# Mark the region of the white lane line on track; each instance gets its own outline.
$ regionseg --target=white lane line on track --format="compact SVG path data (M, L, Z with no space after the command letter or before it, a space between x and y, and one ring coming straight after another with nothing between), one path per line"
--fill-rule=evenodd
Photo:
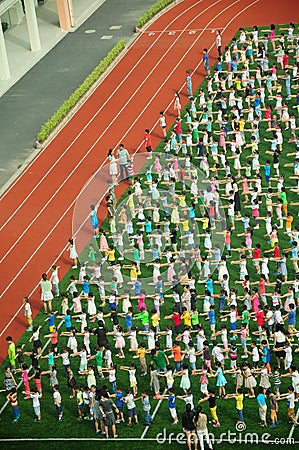
M56 191L43 206L35 217L26 228L18 237L13 244L1 258L0 261L1 264L8 255L21 240L27 232L56 196L78 168L103 136L116 120L141 88L156 69L159 64L166 56L182 35L182 32L163 55L163 56L151 71L150 71L131 97L129 102L127 102L110 123L108 127L104 130L75 167L68 175ZM116 148L131 130L139 119L144 113L148 106L155 98L179 65L182 63L179 61L166 78L159 88L151 98L151 100L146 105L116 145ZM222 0L217 0L211 5L204 10L203 10L196 16L192 20L192 22L209 9L221 1ZM203 30L200 35L197 36L193 44L189 48L185 54L187 55L204 32ZM1 294L0 300L9 287L11 283L15 281L17 275ZM107 159L106 158L99 168L96 173L102 168ZM71 204L77 201L78 195ZM25 265L26 266L29 261L27 261ZM86 186L88 185L88 181Z
M157 67L160 63L167 55L180 38L182 34L181 32L180 34L171 45L159 61L140 84L130 99L118 112L106 128L100 135L78 163L63 181L55 192L43 206L38 213L25 229L18 237L13 244L1 258L0 263L1 264L14 247L18 244L23 237L52 201L61 190L85 159L90 153L100 140L107 132L107 130L111 127L121 114L125 110L127 106L146 82L149 77L155 72ZM175 70L173 70L160 87L152 97L150 103L156 97L158 93ZM222 0L218 0L198 14L192 21L193 21L213 6ZM7 220L0 229L1 230L11 220L22 204L21 204ZM135 124L137 120L132 124L128 129L120 141L115 145L118 146ZM147 108L149 103L143 108L137 119L142 115ZM202 32L197 38L196 41L201 36ZM26 202L29 196L22 202ZM107 157L104 162L104 164L107 160ZM186 52L188 53L190 49Z
M138 65L141 63L148 53L161 37L160 34L143 54L142 56L126 75L113 92L108 98L100 107L97 111L68 146L60 156L46 173L39 181L32 191L30 193L16 209L13 213L5 223L0 226L0 232L23 205L52 170L60 161L61 159L68 151L72 146L79 138L86 129L94 120L114 95L117 95L119 90ZM0 198L0 203L17 182L28 170L31 166L37 159L48 147L52 141L38 153L37 157L32 160L32 161L24 170L20 175L2 195ZM165 31L170 26L178 19L188 11L193 8L205 0L200 0L189 7L181 13L167 25L166 24ZM132 46L127 49L127 53L143 35L141 32L140 34L133 43ZM72 118L82 109L82 105L76 112ZM63 127L64 128L69 122L68 120ZM87 103L88 97L83 104ZM120 61L115 67L121 62Z
M0 333L0 337L3 335L6 330L17 316L20 312L22 310L23 306L21 306L10 320L8 323ZM256 0L253 2L236 15L235 14L234 18L229 21L224 29L224 31L225 31L232 21L250 7L254 4L259 2L261 0ZM71 207L76 200L68 207L68 209L67 210L57 223L53 228L52 231L54 230L63 218L68 212ZM38 288L39 284L37 284L34 288L29 295L30 296L34 293L37 288ZM65 246L59 255L57 259L58 260L62 254L63 254L67 247L68 246ZM196 67L193 72L193 74L202 63L201 61ZM165 109L166 112L170 106L173 102L172 100ZM87 220L87 217L83 223L82 223L80 228L77 230L79 231ZM223 12L231 6L241 0L238 0L224 10L221 12ZM137 149L135 153L139 150L143 143L144 142L142 142ZM152 128L152 131L156 126L158 122L158 121L157 121ZM184 83L179 90L180 91L182 90L185 84L186 83ZM209 49L209 52L214 45L214 44L212 44ZM44 244L42 243L36 251ZM48 271L51 270L49 266ZM44 241L49 237L47 236Z
M18 273L14 278L12 282L6 287L5 292L4 290L0 296L0 299L4 293L8 290L11 284L12 284L22 271L29 263L38 251L43 245L65 216L76 202L82 191L79 194L70 205L54 226L43 240L41 244L36 248L34 252L29 259ZM23 307L24 306L20 306L20 307L7 324L2 330L0 334L0 338L6 330L10 325L18 314L19 314ZM39 284L37 284L34 288L29 295L29 298L34 292L38 288ZM63 249L59 255L57 259L63 254L67 247L67 244ZM141 147L143 143L142 141L134 153L135 154ZM79 228L77 232L81 229L85 222L86 222L87 218L86 218ZM102 168L105 162L104 161L96 173ZM199 16L195 16L190 23L195 20ZM172 103L171 101L165 110L167 110ZM84 187L90 183L91 179L90 179ZM221 0L218 0L215 4L219 2ZM180 89L181 90L184 85L182 85ZM157 121L153 128L157 125ZM188 8L185 12L190 9L192 8ZM141 112L139 116L143 115ZM49 266L48 271L51 270ZM190 49L185 53L187 54ZM123 138L118 142L120 143ZM201 14L205 11L203 11L199 14ZM166 79L163 84L164 86ZM153 95L152 99L155 97Z
M30 258L25 264L27 265L35 255L54 230L65 216L76 201L79 196L72 202L59 220L51 230L46 237L35 251L33 255L32 254ZM20 312L24 306L20 306L20 307L7 324L2 330L0 334L0 338L16 317ZM38 288L39 284L37 284L34 288L29 295L29 298L34 292ZM24 265L18 274L10 284L11 285L19 275L22 271L24 269L25 265ZM59 255L57 259L63 254L67 247L67 244L63 249ZM140 149L144 142L141 142L134 154ZM86 222L87 218L86 218L79 228L77 232L81 229L85 222ZM169 110L168 109L172 103L172 100L171 100L165 110ZM104 162L103 162L97 172L103 167ZM87 184L84 187L91 181L96 174L92 178L88 180ZM158 120L152 128L153 129L156 127ZM197 66L195 70L201 65L201 61ZM185 83L184 83L179 90L183 89ZM8 286L5 291L6 292L10 286ZM48 271L51 270L49 266ZM3 293L4 295L4 291L0 297L0 299ZM193 17L191 24L194 19ZM82 191L78 194L80 195ZM187 51L186 55L189 52ZM209 48L212 48L213 44L212 46ZM240 0L237 1L236 3ZM217 16L218 17L219 13Z
M158 30L144 31L144 34L148 34L152 35L156 33L157 33L180 32L182 31L187 32L194 32L203 30L204 28L188 28L190 29L185 29L163 30ZM214 28L209 27L207 28L204 29L214 31L220 29L218 30L222 30L225 28L221 27L212 27Z

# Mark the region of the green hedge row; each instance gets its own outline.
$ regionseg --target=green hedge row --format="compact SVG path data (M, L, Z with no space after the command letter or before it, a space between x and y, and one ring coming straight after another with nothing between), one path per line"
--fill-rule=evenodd
M125 40L120 40L107 55L91 73L87 76L83 82L70 96L52 116L42 127L38 133L37 140L41 143L47 139L51 133L62 121L67 115L70 111L79 101L83 96L105 71L123 49L125 48L126 44Z
M155 4L140 17L137 23L136 28L140 28L143 26L153 17L167 6L175 1L176 0L160 0Z

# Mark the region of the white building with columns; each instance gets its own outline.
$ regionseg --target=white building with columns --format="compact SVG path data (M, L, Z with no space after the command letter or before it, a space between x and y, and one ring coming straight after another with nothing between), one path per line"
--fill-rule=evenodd
M0 0L0 14L1 24L10 26L18 26L22 21L26 21L31 52L37 52L42 49L38 22L36 12L36 8L38 8L38 0ZM66 30L70 30L74 25L74 14L72 0L56 0L57 10L61 29ZM0 26L0 80L9 80L11 76L11 72L9 64L9 56L7 50L7 46L5 41L5 37L2 26Z

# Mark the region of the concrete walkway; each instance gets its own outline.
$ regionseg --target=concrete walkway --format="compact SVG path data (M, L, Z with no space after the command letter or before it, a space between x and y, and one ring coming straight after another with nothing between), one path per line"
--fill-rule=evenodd
M30 45L26 20L25 16L19 25L10 28L4 33L11 75L10 79L6 81L0 81L0 97L10 88L53 48L56 44L64 38L69 32L62 30L59 26L59 20L57 11L56 0L46 0L44 4L36 7L36 11L42 49L33 53L30 49ZM94 0L90 1L82 0L73 0L74 13L76 18L76 25L73 30L74 31L103 4L106 0Z
M27 30L26 25L22 28L16 27L5 38L18 45L18 50L9 54L10 63L27 68L28 72L23 77L20 70L20 79L5 93L0 98L0 189L3 191L16 175L16 171L33 155L35 138L40 128L45 122L93 69L115 44L120 39L131 40L134 34L134 26L139 18L156 0L106 0L98 7L102 0L92 3L94 8L97 2L97 10L92 13L92 6L83 8L82 4L91 5L90 1L74 0L74 6L81 8L81 21L86 15L93 14L80 26L73 32L67 33L57 28L58 16L54 9L53 0L49 0L37 10L41 27L42 44L48 39L52 49L47 51L39 62L27 59L36 57L29 49Z

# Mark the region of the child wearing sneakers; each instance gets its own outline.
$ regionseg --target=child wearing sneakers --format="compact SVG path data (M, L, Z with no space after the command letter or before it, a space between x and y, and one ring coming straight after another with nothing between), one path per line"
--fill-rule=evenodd
M220 427L219 418L218 420L217 411L216 399L215 390L213 389L209 389L209 395L206 397L202 399L200 399L198 403L202 403L203 402L208 401L212 418L212 423L214 427Z
M176 407L175 395L174 390L172 387L170 390L169 388L169 395L159 396L159 399L164 400L162 399L167 399L168 401L168 406L170 414L173 420L172 424L175 425L178 423L178 417Z
M288 389L288 393L281 394L280 398L277 399L277 401L285 400L286 399L288 403L287 402L288 412L288 416L290 420L290 423L294 423L292 424L296 426L299 425L299 424L296 420L295 411L295 399L294 388L293 386L289 386Z

